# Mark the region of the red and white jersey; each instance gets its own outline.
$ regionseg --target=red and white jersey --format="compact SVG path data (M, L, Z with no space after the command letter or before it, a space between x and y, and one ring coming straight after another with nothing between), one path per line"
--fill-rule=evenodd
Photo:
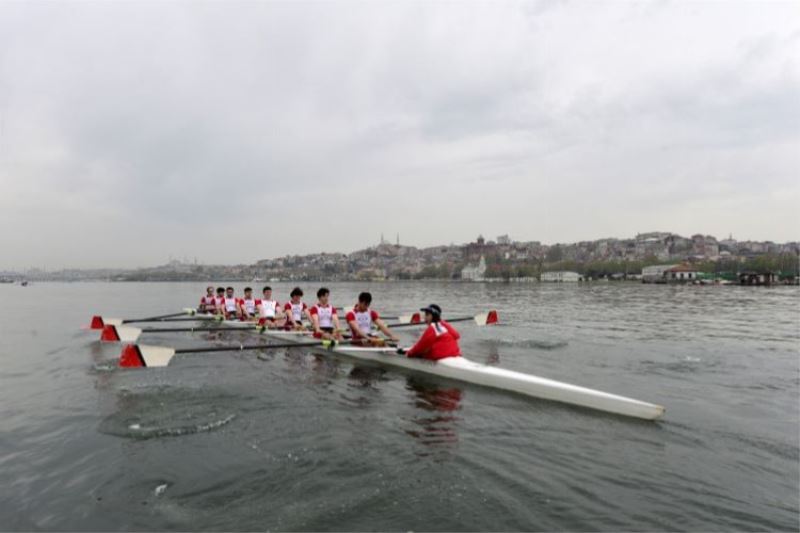
M333 317L338 315L335 307L329 304L326 306L322 306L321 304L317 304L310 308L309 314L313 316L318 316L320 328L331 328L334 326L333 321Z
M307 310L307 306L303 301L298 304L294 304L290 301L285 304L284 309L286 313L290 315L291 319L295 322L300 322L302 319L302 311Z
M252 316L256 314L257 308L257 304L258 300L252 299L240 299L240 304L247 314Z
M269 318L274 318L276 315L280 305L277 301L273 300L266 300L262 299L260 300L256 300L256 305L259 309L262 317Z
M200 307L201 311L212 312L216 310L217 302L217 297L204 295L200 301Z
M357 331L350 325L352 333L354 338L362 338L368 335L371 331L373 323L380 318L377 312L371 309L364 312L359 312L355 308L346 314L346 320L349 324L354 321L358 327Z
M237 309L237 304L239 299L232 297L233 298L224 297L222 305L225 312L228 313L236 313Z

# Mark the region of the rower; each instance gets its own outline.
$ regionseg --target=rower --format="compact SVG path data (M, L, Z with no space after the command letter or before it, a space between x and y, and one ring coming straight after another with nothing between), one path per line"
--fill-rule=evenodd
M398 348L397 353L411 358L415 357L433 360L462 356L458 342L460 335L451 325L441 319L442 308L434 303L420 310L425 314L425 321L428 326L418 341L408 350Z
M317 291L318 303L310 308L309 315L315 338L330 339L341 339L340 326L336 308L330 304L329 299L330 292L328 288L322 287Z
M213 286L208 286L206 290L207 291L205 295L201 297L200 303L197 310L200 313L212 314L216 312L217 304Z
M284 311L287 316L286 329L302 329L302 320L305 314L307 316L307 308L306 303L302 302L303 292L299 287L295 287L290 294L290 301L285 304Z
M225 291L225 287L217 287L216 292L216 301L215 314L222 314L222 310L224 306Z
M281 314L280 304L275 300L272 299L272 290L270 286L265 286L262 291L262 298L255 301L259 312L260 323L268 326L274 326L278 314Z
M391 340L396 342L399 340L386 325L375 310L370 309L372 298L371 293L367 292L361 292L358 297L358 301L353 310L347 313L346 320L351 330L354 345L359 342L375 344L380 344L384 341L376 336L372 331L373 324Z
M247 286L244 290L244 298L238 300L237 307L237 313L241 320L249 320L255 317L258 311L257 306L257 300L252 297L252 288Z
M238 299L234 295L234 289L230 286L226 288L221 309L221 311L225 319L239 318Z

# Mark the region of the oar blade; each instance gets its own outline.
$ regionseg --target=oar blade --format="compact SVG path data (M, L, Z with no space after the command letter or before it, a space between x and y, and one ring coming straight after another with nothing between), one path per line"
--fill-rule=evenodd
M119 318L106 318L104 317L102 318L104 325L110 325L119 326L123 325L123 319Z
M138 328L127 326L122 326L106 325L103 330L100 340L104 342L136 342L142 332L142 330Z
M167 366L176 353L173 348L132 344L129 344L124 347L120 356L119 366L126 368L146 368Z
M397 318L399 323L408 324L415 324L423 322L421 316L419 312L414 312L416 313L405 315L401 315Z
M499 319L498 314L496 310L491 310L487 313L477 314L474 318L475 323L480 326L490 325L498 323Z

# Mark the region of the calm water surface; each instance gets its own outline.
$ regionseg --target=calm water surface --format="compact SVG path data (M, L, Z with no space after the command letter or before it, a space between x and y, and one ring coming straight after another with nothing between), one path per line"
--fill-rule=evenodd
M97 332L81 330L92 314L126 317L166 313L197 302L204 284L42 284L0 287L0 469L0 529L7 530L661 530L798 530L800 293L797 288L666 287L633 284L535 285L416 283L332 285L334 303L351 303L360 290L371 289L376 309L400 314L434 301L454 315L473 314L491 305L499 310L503 325L487 329L462 325L463 349L470 359L660 403L668 408L663 422L648 423L445 381L315 356L300 349L266 352L259 359L253 352L178 356L167 369L117 370L118 345L99 344ZM142 341L181 347L246 340L241 334L178 334L151 335ZM278 283L276 293L283 299L291 287Z

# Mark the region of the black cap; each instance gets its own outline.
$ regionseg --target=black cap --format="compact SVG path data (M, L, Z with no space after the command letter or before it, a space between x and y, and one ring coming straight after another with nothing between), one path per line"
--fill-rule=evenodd
M420 309L420 311L422 311L426 313L429 313L436 317L440 317L442 312L442 310L440 306L436 304L431 304L428 306Z

